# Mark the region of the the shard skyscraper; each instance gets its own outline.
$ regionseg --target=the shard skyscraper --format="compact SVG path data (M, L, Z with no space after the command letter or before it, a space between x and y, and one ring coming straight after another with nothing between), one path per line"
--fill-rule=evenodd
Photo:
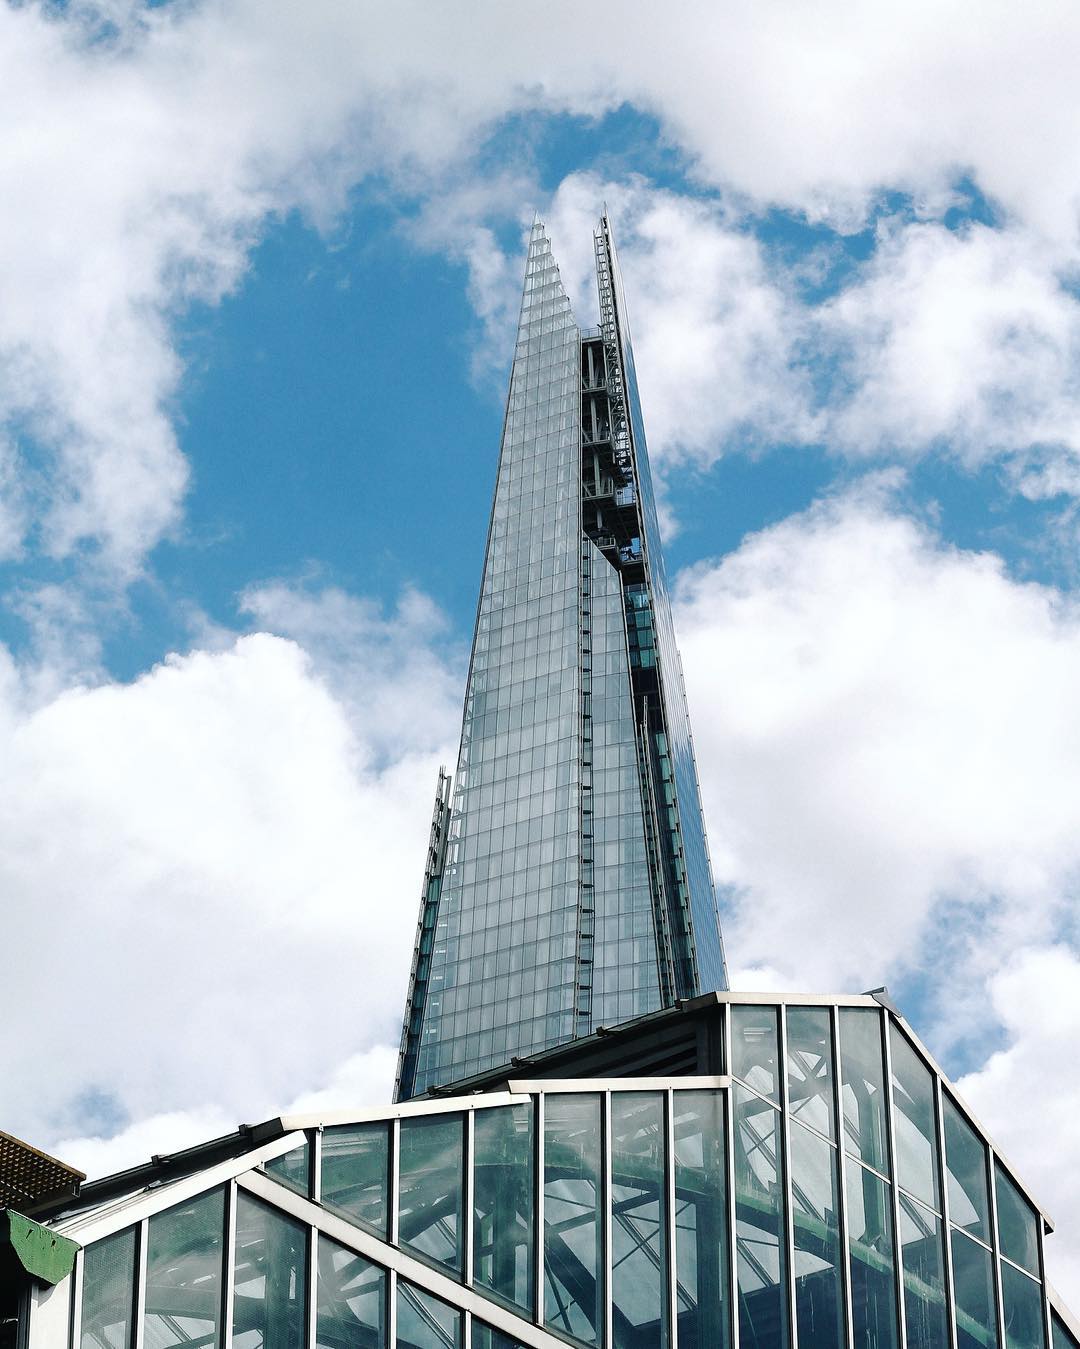
M601 328L579 330L542 224L532 228L455 777L440 777L402 1040L397 1091L400 1100L727 984L679 658L673 633L625 305L607 216L594 232Z

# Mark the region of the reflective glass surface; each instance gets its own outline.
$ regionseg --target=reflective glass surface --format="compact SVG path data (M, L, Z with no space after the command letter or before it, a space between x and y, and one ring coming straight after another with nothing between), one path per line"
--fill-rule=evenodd
M1080 1343L1072 1334L1063 1321L1057 1314L1052 1312L1051 1317L1052 1339L1052 1349L1080 1349Z
M133 1341L133 1328L136 1233L133 1227L91 1245L84 1254L81 1335L81 1349L129 1349Z
M928 1209L901 1194L900 1199L900 1232L906 1328L908 1349L947 1349L950 1344L947 1317L944 1278L944 1257L940 1219Z
M325 1128L322 1135L321 1154L321 1201L383 1236L388 1233L389 1124L381 1121L375 1123Z
M844 1342L842 1270L843 1252L839 1229L838 1168L836 1149L816 1134L794 1122L789 1134L794 1243L794 1272L798 1349L840 1349Z
M731 1073L779 1104L778 1061L778 1009L772 1006L760 1005L735 1005L730 1008L732 1056Z
M1036 1276L1039 1271L1037 1215L1000 1166L995 1165L995 1176L998 1232L1002 1254Z
M739 1085L733 1088L735 1124L735 1161L738 1316L740 1349L780 1349L789 1342L787 1302L785 1293L786 1267L783 1210L783 1185L780 1117L779 1110Z
M843 1088L842 1092L845 1144L847 1151L878 1171L888 1174L888 1148L882 1041L882 1021L879 1013L870 1009L841 1008L839 1012L840 1050Z
M951 1223L986 1242L990 1241L989 1200L987 1177L987 1151L985 1145L946 1094L943 1099L947 1183Z
M1039 1283L1004 1261L1000 1261L1006 1349L1045 1349L1044 1305Z
M933 1080L930 1070L902 1033L892 1024L890 1030L897 1178L899 1185L931 1208L940 1211L941 1206L938 1175L938 1145Z
M168 1349L181 1345L216 1346L220 1341L220 1327L224 1242L224 1191L220 1189L151 1217L148 1224L144 1343L154 1349Z
M898 1324L893 1247L890 1187L868 1170L849 1159L847 1164L846 1185L854 1349L896 1349L898 1342Z
M233 1349L301 1349L305 1342L306 1298L306 1274L308 1229L266 1204L242 1192L237 1195L234 1271Z
M397 1349L462 1349L462 1317L461 1312L400 1278L398 1284L397 1325Z
M614 1349L634 1349L642 1343L661 1343L667 1332L667 1262L665 1182L664 1099L660 1093L615 1092L611 1099L612 1218L611 1231L611 1286Z
M787 1043L788 1107L791 1118L809 1126L831 1139L835 1139L835 1081L829 1012L827 1008L788 1006L786 1014Z
M310 1150L306 1137L304 1143L288 1152L265 1163L265 1169L273 1178L306 1196L310 1194Z
M318 1253L318 1279L316 1317L316 1349L383 1349L387 1341L386 1313L387 1277L386 1271L320 1234Z
M675 1239L678 1339L681 1349L724 1349L729 1343L728 1235L724 1095L718 1091L679 1091L674 1094L675 1202Z
M474 1117L474 1193L473 1256L474 1282L530 1313L532 1306L533 1265L533 1229L534 1149L533 1106L526 1104L475 1111Z
M600 1334L602 1310L602 1226L600 1210L601 1160L601 1098L594 1094L548 1094L545 1099L544 1140L544 1319L549 1326L593 1344Z
M518 1341L473 1318L472 1324L471 1349L524 1349L523 1345Z
M403 1119L400 1126L399 1189L399 1240L403 1247L458 1272L463 1268L462 1234L464 1150L464 1127L462 1115L455 1114Z
M998 1333L992 1257L989 1251L959 1231L953 1230L951 1240L955 1313L958 1349L997 1349Z

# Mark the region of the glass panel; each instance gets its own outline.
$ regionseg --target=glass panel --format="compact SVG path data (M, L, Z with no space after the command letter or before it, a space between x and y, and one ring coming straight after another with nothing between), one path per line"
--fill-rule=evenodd
M601 1173L601 1097L596 1094L550 1094L545 1097L544 1140L544 1321L554 1328L592 1343L597 1340L601 1325L602 1266L601 1250L602 1228L599 1212Z
M995 1165L997 1210L999 1243L1002 1254L1033 1274L1038 1275L1038 1248L1037 1215L999 1165Z
M845 1145L848 1152L881 1172L888 1174L887 1146L881 1029L882 1023L879 1013L870 1009L843 1008L839 1010L840 1051L842 1068Z
M388 1191L389 1125L384 1122L328 1128L322 1134L321 1172L321 1197L323 1203L342 1212L383 1237L388 1234Z
M902 1033L892 1024L890 1030L897 1179L900 1186L938 1212L941 1207L938 1174L936 1121L933 1080L930 1070Z
M744 1080L758 1092L779 1103L777 1067L778 1023L778 1008L771 1006L740 1005L731 1007L732 1029L732 1074Z
M1080 1349L1080 1343L1072 1334L1058 1315L1051 1310L1052 1344L1052 1349Z
M83 1253L83 1281L81 1339L81 1349L128 1349L132 1342L136 1235L135 1228L130 1228L88 1246Z
M944 1282L944 1261L940 1219L930 1211L901 1194L900 1199L900 1224L905 1313L908 1349L948 1349L949 1339Z
M1000 1261L1006 1349L1044 1349L1045 1343L1042 1286L1004 1261Z
M306 1196L310 1196L310 1162L309 1145L305 1137L304 1144L280 1156L265 1163L265 1171L278 1181Z
M316 1349L382 1349L386 1344L387 1273L383 1269L320 1234L318 1254L318 1281L316 1319Z
M474 1118L474 1283L494 1292L528 1312L532 1312L534 1151L533 1108L529 1103L502 1108L476 1110Z
M894 1275L890 1187L870 1172L850 1161L847 1167L846 1189L854 1343L854 1349L895 1349L898 1342L898 1321Z
M233 1332L233 1349L301 1349L305 1341L307 1229L267 1205L241 1192L237 1195Z
M667 1338L666 1289L666 1240L664 1105L662 1094L613 1092L611 1101L612 1172L611 1268L613 1317L613 1343L617 1349L634 1349L638 1344L662 1344Z
M224 1190L217 1190L149 1218L145 1306L145 1343L155 1349L166 1349L195 1342L204 1347L219 1344L224 1242Z
M399 1237L401 1245L457 1272L462 1270L462 1241L463 1117L456 1115L402 1119L400 1128L399 1195Z
M955 1312L956 1316L957 1349L997 1349L998 1336L991 1252L954 1229L951 1236Z
M779 1111L742 1087L734 1087L735 1122L735 1165L740 1349L778 1349L787 1344L787 1305L784 1293L785 1275Z
M674 1092L675 1124L675 1220L678 1332L679 1349L725 1349L729 1341L725 1130L723 1093L718 1091Z
M398 1284L397 1331L397 1349L462 1349L462 1316L458 1310L399 1278Z
M474 1319L472 1323L471 1349L525 1349L524 1344Z
M793 1201L795 1298L799 1349L837 1349L844 1344L842 1277L842 1251L839 1228L837 1157L835 1148L796 1123L790 1127L790 1160Z
M951 1223L989 1243L990 1239L986 1148L975 1131L963 1117L948 1096L943 1096L943 1106L948 1194Z
M830 1139L835 1139L834 1107L835 1091L829 1010L825 1008L789 1006L786 1014L789 1117L811 1126Z

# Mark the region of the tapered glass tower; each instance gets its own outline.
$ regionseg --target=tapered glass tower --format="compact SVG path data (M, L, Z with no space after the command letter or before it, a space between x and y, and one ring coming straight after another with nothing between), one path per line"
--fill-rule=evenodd
M578 329L542 224L532 228L455 777L440 775L402 1043L397 1089L399 1100L727 984L680 665L666 588L628 325L610 224L605 215L594 234L601 328Z

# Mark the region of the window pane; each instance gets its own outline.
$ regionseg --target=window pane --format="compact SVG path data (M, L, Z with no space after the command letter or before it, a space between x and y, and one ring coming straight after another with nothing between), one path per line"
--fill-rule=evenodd
M734 1090L735 1124L735 1165L740 1349L781 1349L787 1342L787 1304L784 1289L785 1275L779 1111L738 1085Z
M1080 1349L1080 1345L1059 1316L1052 1311L1051 1316L1052 1338L1052 1349Z
M740 1005L731 1007L732 1029L732 1074L742 1079L759 1092L779 1103L777 1070L778 1010L771 1006Z
M662 1344L667 1338L666 1292L666 1206L664 1200L665 1153L663 1097L658 1093L611 1093L612 1176L612 1258L613 1342L617 1349L633 1349L641 1343Z
M400 1132L399 1192L399 1236L402 1245L458 1272L462 1270L462 1228L463 1120L461 1115L401 1119Z
M943 1099L943 1114L946 1150L946 1169L951 1223L989 1243L990 1239L986 1148L974 1130L962 1116L950 1099L946 1095Z
M831 1139L835 1139L834 1108L835 1092L829 1010L825 1008L789 1006L786 1017L788 1054L787 1058L789 1105L789 1116L816 1129Z
M1033 1274L1038 1275L1038 1251L1037 1218L1034 1211L1000 1167L996 1166L996 1193L1000 1251L1007 1257Z
M461 1312L399 1278L398 1284L397 1329L397 1349L462 1349L462 1319Z
M938 1177L936 1121L932 1075L929 1069L902 1033L893 1024L890 1029L896 1159L898 1184L937 1212L941 1208Z
M321 1195L323 1203L340 1211L385 1238L388 1231L388 1184L389 1126L383 1122L369 1124L326 1128L322 1136L321 1173Z
M534 1151L533 1108L529 1103L509 1107L477 1110L474 1115L474 1281L530 1313L532 1308Z
M237 1195L233 1332L233 1349L302 1349L305 1337L307 1229L267 1205L241 1192Z
M306 1196L310 1195L310 1158L308 1142L305 1137L304 1143L288 1152L265 1163L266 1172L280 1182Z
M844 1344L841 1262L842 1256L838 1217L837 1155L833 1147L796 1123L790 1126L790 1157L793 1204L796 1313L799 1349L837 1349Z
M1002 1260L1001 1273L1006 1349L1045 1349L1045 1334L1041 1285Z
M386 1344L386 1304L387 1276L384 1270L320 1234L318 1256L318 1284L316 1318L316 1349L382 1349Z
M596 1094L548 1094L545 1098L544 1137L544 1217L545 1323L591 1343L597 1340L601 1324L601 1225L599 1213L601 1170L601 1098Z
M471 1349L526 1349L519 1341L475 1319L472 1324Z
M155 1349L165 1349L195 1341L201 1346L217 1346L219 1338L224 1242L224 1190L217 1190L149 1218L145 1308L145 1341Z
M953 1267L954 1305L956 1317L957 1349L997 1349L998 1336L991 1252L954 1229L951 1238Z
M723 1093L718 1091L674 1092L675 1125L675 1219L678 1331L679 1349L726 1349L729 1335L727 1222L726 1215L726 1159Z
M128 1349L132 1342L136 1236L135 1228L130 1228L88 1246L83 1253L83 1282L81 1336L81 1349Z
M898 1342L898 1321L895 1292L890 1187L879 1178L855 1163L848 1161L846 1182L854 1349L895 1349Z
M873 1010L844 1008L839 1011L840 1048L842 1069L845 1145L848 1152L883 1173L888 1173L887 1148L881 1028L881 1016Z
M906 1325L908 1349L948 1349L949 1341L944 1284L944 1263L940 1219L929 1210L902 1195L900 1199L901 1246Z

